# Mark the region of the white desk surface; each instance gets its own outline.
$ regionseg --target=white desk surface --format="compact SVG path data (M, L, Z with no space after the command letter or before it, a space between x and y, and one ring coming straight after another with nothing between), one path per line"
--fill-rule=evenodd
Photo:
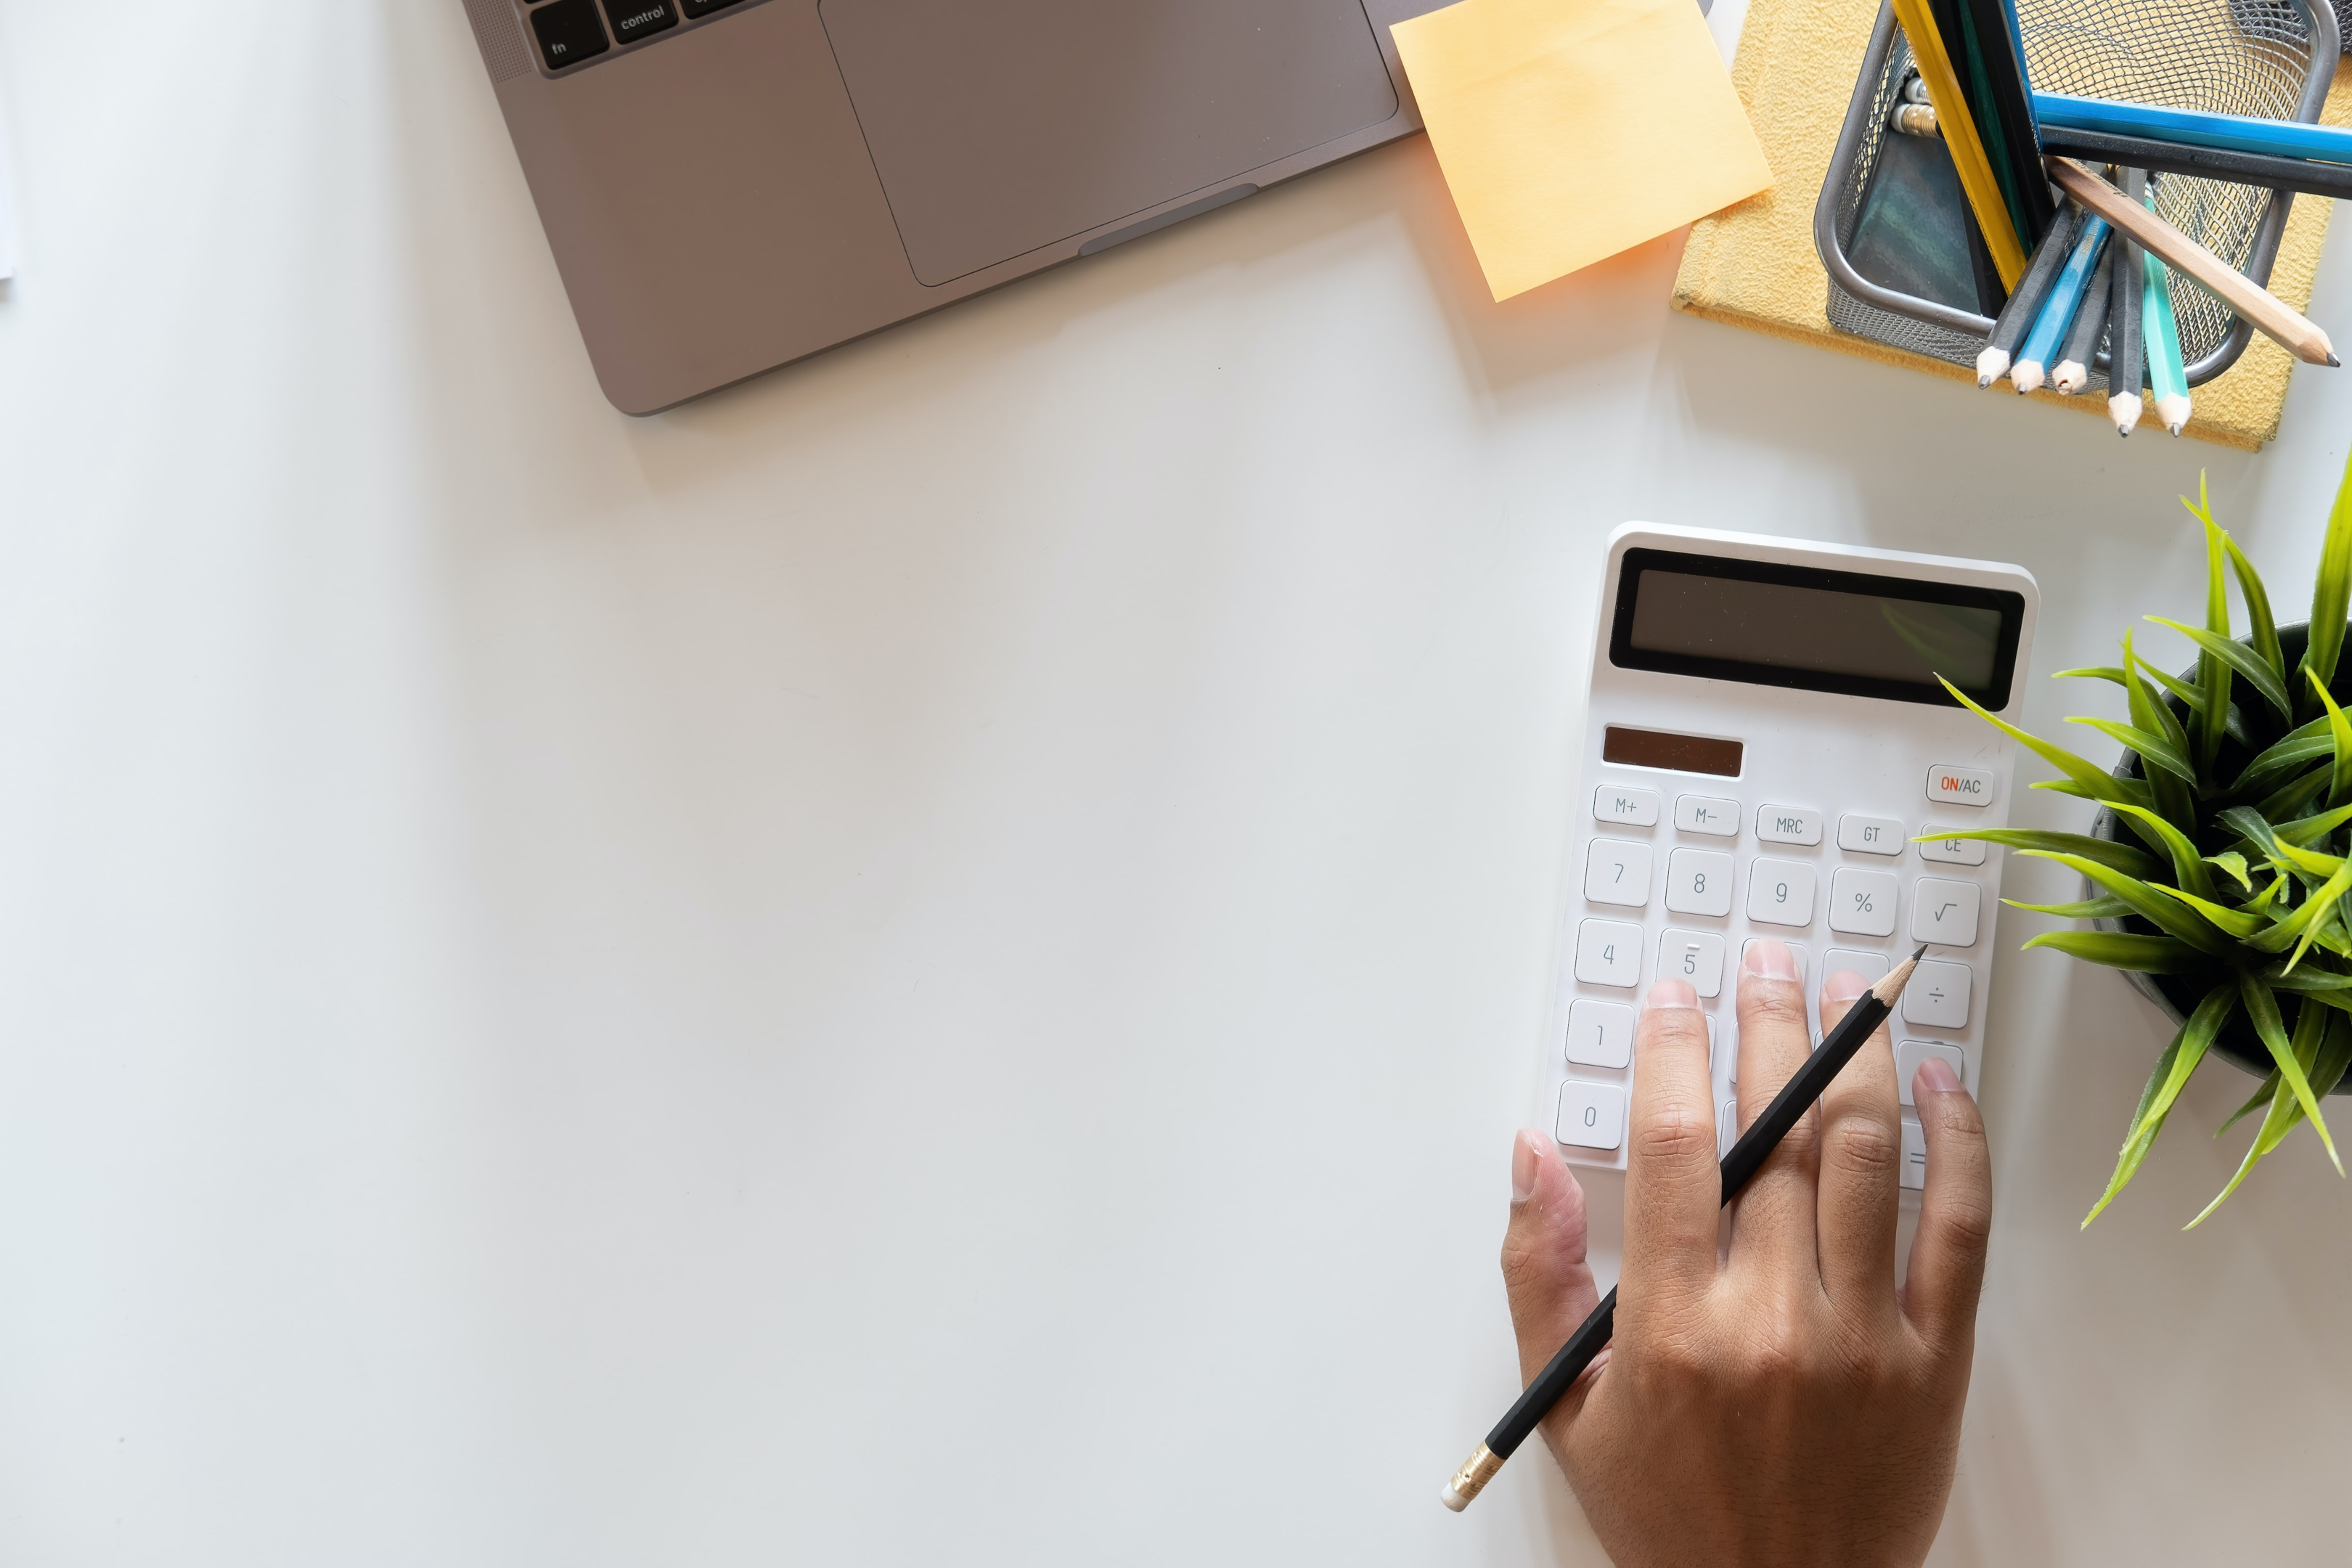
M0 59L25 228L24 269L0 312L0 1562L47 1565L1596 1563L1568 1489L1533 1452L1460 1519L1435 1494L1515 1386L1496 1255L1512 1129L1528 1120L1601 538L1630 516L2021 561L2044 590L2032 718L2083 710L2045 672L2096 661L2139 612L2196 613L2202 545L2173 499L2210 468L2217 505L2295 607L2352 429L2352 374L2298 373L2280 443L2256 457L2141 434L1671 315L1672 241L1496 308L1419 139L662 417L632 422L599 398L457 0L100 6L0 0ZM2046 921L2004 912L1984 1098L1997 1159L1998 1229L1944 1564L2341 1561L2352 1192L2302 1135L2207 1226L2179 1234L2240 1152L2206 1136L2251 1083L2208 1068L2120 1206L2079 1234L2160 1038L2120 980L2015 946ZM2338 237L2314 313L2352 318L2352 250ZM2020 863L2011 893L2068 897L2063 874ZM2074 803L2034 795L2025 822L2074 823Z

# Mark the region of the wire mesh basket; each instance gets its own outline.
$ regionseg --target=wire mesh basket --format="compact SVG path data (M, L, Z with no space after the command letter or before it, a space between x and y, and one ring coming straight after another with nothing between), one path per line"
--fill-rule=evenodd
M2284 120L2316 121L2336 68L2340 35L2336 10L2302 0L2019 0L2019 17L2032 81L2040 90ZM1847 256L1911 57L1889 5L1883 4L1815 211L1814 238L1829 277L1827 316L1834 328L1928 357L1971 366L1993 328L1989 317L1873 283L1857 273ZM2285 226L2293 195L2201 177L2166 174L2151 178L2158 214L2258 283L2266 282ZM2250 342L2252 328L2201 289L2176 286L2172 291L2188 383L2199 384L2230 368ZM2108 356L2103 338L2094 378L2103 392Z

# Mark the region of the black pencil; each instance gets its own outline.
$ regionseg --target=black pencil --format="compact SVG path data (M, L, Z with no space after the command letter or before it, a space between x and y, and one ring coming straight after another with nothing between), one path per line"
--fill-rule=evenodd
M1727 1205L1891 1012L1928 945L1925 944L1858 998L1721 1161L1721 1201ZM1475 1452L1448 1483L1441 1498L1449 1509L1460 1512L1482 1489L1612 1339L1617 1290L1612 1289L1515 1402Z
M2115 265L2121 247L2112 242L2104 249L2083 303L2064 342L2060 359L2052 368L2052 385L2061 395L2075 396L2086 389L2101 338L2110 315L2112 286L2119 275Z
M2021 214L2020 239L2030 247L2048 227L2058 209L2041 163L2041 132L2033 113L2026 63L2019 53L2019 37L2008 0L1958 0L1967 37L1980 63L1998 134L1988 131L1988 142L1997 142Z
M2116 267L2110 312L2110 412L2120 436L2127 437L2143 413L2142 384L2145 362L2141 311L2145 277L2143 252L2128 236L2118 236L2120 248ZM2146 187L2146 172L2129 167L2121 172L2126 197L2136 202L2143 200Z
M2008 371L2013 353L2032 325L2050 284L2063 263L2072 244L2078 209L2071 203L2061 207L2033 253L2028 268L1996 321L1987 347L1976 359L1979 388L1990 386Z
M2284 191L2352 200L2352 165L2158 142L2148 138L2047 126L2041 132L2042 143L2051 153L2151 171L2199 176Z

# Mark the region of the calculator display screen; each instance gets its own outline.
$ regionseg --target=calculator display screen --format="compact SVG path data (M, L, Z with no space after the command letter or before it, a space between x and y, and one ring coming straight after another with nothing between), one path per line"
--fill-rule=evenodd
M2007 706L2023 616L2023 598L2015 593L1942 583L1635 548L1624 555L1610 650L1616 666L1956 707L1936 679L1939 674L1988 709Z

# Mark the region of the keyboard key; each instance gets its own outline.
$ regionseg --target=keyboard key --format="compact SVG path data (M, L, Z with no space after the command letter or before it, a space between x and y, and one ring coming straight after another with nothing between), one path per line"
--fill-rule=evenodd
M1898 858L1905 850L1906 837L1903 824L1899 820L1846 814L1841 817L1837 842L1840 848L1848 852Z
M1895 931L1898 879L1894 873L1842 868L1834 872L1828 921L1832 931L1881 937L1890 937Z
M1630 1064L1636 1018L1630 1005L1580 998L1572 1003L1565 1054L1570 1063L1622 1069Z
M1649 844L1608 837L1595 837L1589 850L1584 889L1587 900L1599 903L1635 907L1647 905L1654 855Z
M1575 960L1575 977L1582 983L1628 989L1637 986L1643 932L1639 925L1608 921L1588 919L1580 922Z
M1615 1150L1622 1142L1625 1100L1623 1090L1615 1085L1570 1079L1563 1084L1556 1125L1556 1138L1561 1142L1599 1150Z
M1606 784L1596 787L1592 812L1597 821L1629 826L1648 826L1655 825L1659 819L1660 795L1653 789Z
M1739 810L1737 802L1713 797L1685 795L1678 796L1675 806L1675 826L1683 832L1724 837L1737 837Z
M556 71L605 52L610 47L593 0L556 0L530 13L530 21L548 68Z
M726 6L736 4L738 0L683 0L683 11L688 19L698 19Z
M1733 857L1727 853L1683 848L1671 852L1664 905L1670 911L1721 917L1728 915L1732 902Z
M1922 860L1975 867L1985 863L1988 846L1985 841L1961 838L1947 838L1923 841L1916 846ZM1932 831L1936 825L1924 825L1927 831Z
M1897 1044L1895 1056L1900 1103L1908 1107L1915 1103L1913 1089L1914 1079L1922 1061L1929 1057L1940 1058L1949 1066L1955 1076L1966 1084L1965 1056L1960 1047L1949 1043L1906 1039Z
M1760 858L1751 864L1747 906L1748 918L1753 922L1790 927L1803 927L1811 924L1817 881L1816 868L1809 863Z
M1905 989L1901 1005L1906 1023L1958 1030L1967 1026L1969 1014L1972 970L1965 964L1923 959Z
M1822 814L1817 811L1781 805L1763 805L1757 811L1756 837L1762 841L1806 845L1819 845L1822 833Z
M1923 1189L1927 1163L1927 1152L1923 1131L1917 1122L1906 1118L1903 1120L1901 1135L1902 1152L1899 1179L1901 1187L1916 1190Z
M1929 801L1982 808L1993 803L1994 775L1985 771L1939 763L1929 768L1926 780L1926 796Z
M1657 978L1679 978L1691 984L1702 998L1714 998L1720 994L1724 956L1724 938L1718 933L1670 929L1662 934L1658 951L1656 974Z
M1798 980L1801 986L1807 983L1808 959L1806 948L1801 943L1784 942L1793 958L1796 965ZM1741 942L1741 960L1744 967L1748 950L1754 947L1757 942L1764 939L1749 938Z
M1977 883L1937 879L1921 879L1916 886L1911 931L1914 940L1960 948L1973 947L1977 940L1981 890Z
M1825 952L1822 973L1824 980L1843 970L1858 973L1869 984L1874 984L1886 973L1892 965L1885 953L1833 946Z
M676 0L607 0L614 35L618 41L625 44L676 26L679 19Z

